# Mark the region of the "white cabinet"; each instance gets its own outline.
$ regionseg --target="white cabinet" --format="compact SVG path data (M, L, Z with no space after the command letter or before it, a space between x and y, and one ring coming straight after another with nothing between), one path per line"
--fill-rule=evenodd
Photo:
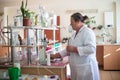
M111 11L107 12L109 11L105 12L104 13L104 24L105 28L109 28L114 26L114 21L113 12Z

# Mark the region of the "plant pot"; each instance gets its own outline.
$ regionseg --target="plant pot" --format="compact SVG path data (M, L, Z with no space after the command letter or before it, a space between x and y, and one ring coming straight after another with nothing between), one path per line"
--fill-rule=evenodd
M29 18L23 18L23 26L30 26L31 23Z

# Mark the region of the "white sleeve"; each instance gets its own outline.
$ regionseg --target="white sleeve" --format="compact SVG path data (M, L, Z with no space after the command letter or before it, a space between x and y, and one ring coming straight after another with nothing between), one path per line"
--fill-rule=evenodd
M77 47L77 49L79 53L80 56L84 55L88 55L91 54L96 53L96 39L94 34L92 33L88 33L90 34L86 33L88 34L84 37L84 45Z

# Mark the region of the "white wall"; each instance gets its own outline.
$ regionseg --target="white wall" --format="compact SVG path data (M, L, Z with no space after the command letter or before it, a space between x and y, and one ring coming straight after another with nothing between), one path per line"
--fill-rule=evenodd
M116 7L116 37L117 35L116 39L117 43L119 43L120 45L120 32L119 34L120 30L120 0L117 0Z
M61 20L61 27L65 27L66 28L61 28L61 38L65 37L69 37L71 34L68 33L68 27L70 23L70 15L73 13L68 13L65 11L70 10L75 10L73 9L77 10L92 9L96 9L99 11L96 13L85 13L82 15L95 16L95 19L97 23L97 25L101 24L104 25L104 18L103 20L104 12L107 11L113 11L114 13L114 17L115 15L115 0L28 0L29 2L28 1L28 6L33 6L37 9L39 6L40 5L45 7L46 11L50 12L53 11L54 11L54 13L60 16ZM2 9L1 9L2 11L3 7L14 6L12 5L17 6L19 7L21 3L20 0L16 1L18 2L7 3L6 2L1 4L0 2L0 7L2 7ZM115 26L112 31L111 29L110 32L113 36L113 40L116 40L115 32L116 28ZM114 23L115 25L115 20Z

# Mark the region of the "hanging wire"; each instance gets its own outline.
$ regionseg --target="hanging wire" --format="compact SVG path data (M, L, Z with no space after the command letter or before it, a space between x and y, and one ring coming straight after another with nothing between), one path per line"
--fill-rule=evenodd
M0 22L0 36L2 40L2 42L3 40L5 45L7 43L6 40L7 38L9 43L10 38L9 37L8 34L9 36L9 32L10 33L7 29L7 31L4 31L4 27L2 25L3 19L1 19ZM7 33L8 35L4 35L6 34L4 33ZM6 39L5 39L5 38L6 38Z
M0 36L2 40L2 42L3 40L6 45L5 37L4 39L4 33L2 25L3 18L2 20L1 18L0 23Z

